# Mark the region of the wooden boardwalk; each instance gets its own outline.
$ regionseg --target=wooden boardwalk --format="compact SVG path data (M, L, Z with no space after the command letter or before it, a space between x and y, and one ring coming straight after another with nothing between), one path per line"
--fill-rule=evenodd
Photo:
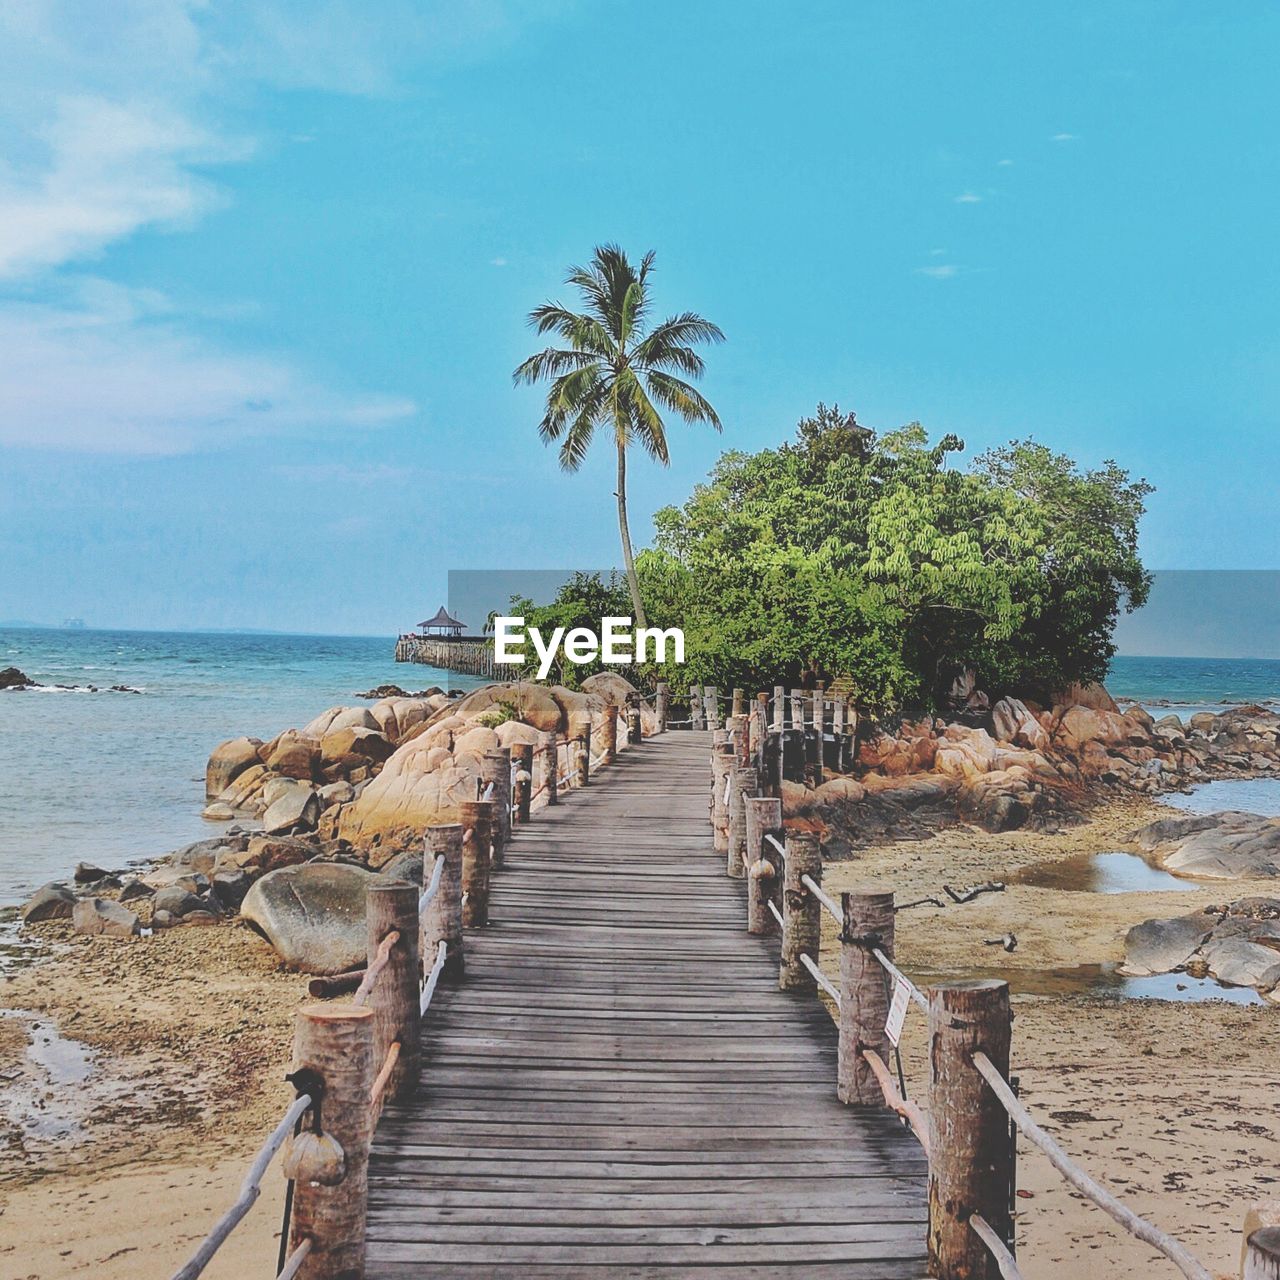
M924 1272L926 1159L889 1112L850 1110L834 1098L836 1029L815 995L777 990L777 940L746 935L744 882L726 877L723 855L712 852L708 816L710 734L669 733L622 754L619 762L518 833L493 881L490 927L467 935L466 980L437 994L424 1034L422 1086L412 1107L386 1107L374 1144L369 1172L368 1277L550 1278L791 1277L795 1280L919 1280Z

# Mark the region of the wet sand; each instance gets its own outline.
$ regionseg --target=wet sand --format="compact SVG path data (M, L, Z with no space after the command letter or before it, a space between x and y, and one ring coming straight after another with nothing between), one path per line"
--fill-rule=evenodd
M305 978L283 971L267 944L243 927L184 928L133 944L72 937L64 925L38 927L56 946L55 957L0 984L0 1007L29 1011L36 1020L0 1018L0 1073L4 1094L31 1103L23 1114L51 1121L35 1127L0 1113L5 1159L0 1185L0 1273L30 1280L91 1276L112 1280L171 1273L234 1198L249 1158L285 1105L292 1012L305 994ZM913 908L899 916L899 958L908 972L1006 973L1015 980L1014 1062L1029 1107L1083 1165L1125 1195L1134 1208L1181 1236L1212 1268L1235 1275L1241 1221L1250 1202L1280 1194L1280 1124L1276 1096L1280 1011L1274 1007L1122 1000L1080 992L1078 976L1046 981L1041 972L1118 963L1124 930L1147 915L1173 914L1251 892L1280 894L1275 881L1133 893L1083 893L1018 884L960 906ZM952 830L929 840L875 847L825 870L829 890L870 882L892 884L902 901L1012 875L1020 866L1124 848L1128 832L1167 811L1145 800L1100 808L1088 824L1053 836ZM1037 1152L1021 1151L1019 1249L1026 1280L1175 1274L1068 1190ZM273 1165L260 1200L207 1274L215 1280L263 1274L275 1257L283 1183ZM923 1089L924 1020L913 1010L907 1023L903 1054L913 1091ZM1020 940L1012 956L983 942L1011 930ZM49 1038L39 1066L30 1059L31 1031ZM823 961L834 972L835 930L827 924Z
M1010 883L1004 892L981 895L967 904L907 909L898 916L897 956L908 974L1009 977L1014 994L1013 1066L1028 1108L1082 1166L1142 1214L1183 1240L1212 1270L1238 1275L1242 1220L1251 1203L1280 1196L1280 1013L1273 1005L1123 999L1088 993L1075 970L1119 964L1125 930L1149 916L1174 915L1252 893L1280 896L1280 884L1271 880L1191 884L1176 892L1091 893ZM943 882L958 890L989 880L1008 880L1022 866L1126 848L1130 831L1170 811L1155 802L1130 801L1099 808L1087 824L1056 835L952 830L925 841L873 847L848 862L827 865L823 882L832 893L861 884L893 886L901 903L930 894L944 899ZM1175 1276L1177 1271L1064 1184L1040 1153L1020 1142L1017 1242L1025 1280ZM928 1079L925 1017L914 1007L908 1016L902 1051L910 1089L922 1096ZM838 962L835 925L824 917L823 966L833 976ZM1011 932L1019 939L1012 955L984 941ZM1043 971L1066 971L1066 977L1044 978Z

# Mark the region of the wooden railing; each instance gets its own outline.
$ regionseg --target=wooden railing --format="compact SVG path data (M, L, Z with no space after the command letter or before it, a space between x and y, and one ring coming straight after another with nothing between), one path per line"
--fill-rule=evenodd
M814 834L784 831L777 768L785 756L781 734L794 733L804 744L806 766L814 764L810 744L838 737L823 720L822 693L786 696L779 690L748 705L738 692L724 728L713 731L710 815L714 846L726 853L728 874L747 878L747 931L780 937L779 984L785 989L823 990L836 1009L838 1028L836 1096L847 1105L891 1108L913 1132L928 1159L928 1275L943 1280L1021 1280L1015 1257L1014 1220L1017 1133L1043 1154L1070 1186L1169 1261L1188 1280L1214 1280L1213 1274L1176 1239L1134 1212L1080 1167L1037 1123L1019 1099L1009 1072L1012 1020L1007 982L993 979L949 982L921 991L894 963L896 915L893 891L868 889L843 893L838 903L822 889L822 852ZM891 1070L906 1009L913 1003L928 1015L930 1077L927 1105L908 1097L899 1058L897 1080ZM1280 1280L1280 1226L1251 1227L1247 1219L1242 1280ZM819 965L822 912L833 917L840 929L839 982L832 982ZM812 712L795 709L789 726L765 714L804 698ZM718 715L714 689L704 692L704 716Z
M603 715L599 752L593 759L591 723L574 724L567 735L541 733L538 743L497 749L482 757L476 800L462 802L459 823L431 826L425 832L425 888L396 880L369 886L366 901L367 961L365 969L309 982L311 996L353 994L349 1003L304 1003L295 1016L293 1067L288 1077L297 1095L252 1160L238 1196L172 1280L196 1280L259 1198L263 1176L278 1152L288 1182L276 1280L357 1280L364 1275L368 1156L384 1103L411 1101L419 1080L420 1028L440 981L460 981L465 971L465 931L487 925L491 874L500 869L514 827L531 820L534 800L545 795L547 805L557 805L562 794L588 785L595 770L617 758L619 719L627 726L627 742L640 742L639 721L610 706ZM535 764L543 776L534 790Z

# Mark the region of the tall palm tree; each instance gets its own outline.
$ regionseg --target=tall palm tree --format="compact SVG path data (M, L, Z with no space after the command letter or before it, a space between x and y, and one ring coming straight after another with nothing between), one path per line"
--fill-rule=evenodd
M705 422L720 431L720 420L710 403L685 379L701 376L705 365L692 346L724 340L719 327L691 311L674 316L649 329L645 324L650 305L648 280L655 256L650 250L635 268L618 245L597 246L589 266L571 268L565 282L579 289L584 309L579 313L551 301L531 311L528 322L541 334L555 333L568 347L550 347L526 359L513 373L516 384L551 380L539 433L545 444L560 440L559 461L565 471L579 469L598 427L610 429L617 452L617 511L624 564L637 626L647 626L636 575L627 517L626 468L628 446L637 441L649 455L664 465L670 463L666 431L660 409L670 410L689 422Z

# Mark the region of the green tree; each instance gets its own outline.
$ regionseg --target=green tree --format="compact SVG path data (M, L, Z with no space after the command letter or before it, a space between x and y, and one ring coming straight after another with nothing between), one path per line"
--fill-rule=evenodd
M626 483L627 449L635 442L662 465L669 465L667 434L661 410L672 411L688 422L704 422L720 431L720 421L713 407L687 379L701 377L705 364L693 347L724 340L720 328L694 312L679 313L649 329L649 280L655 255L648 251L636 268L618 245L597 246L589 266L571 268L565 280L580 292L582 311L572 311L558 302L547 302L531 311L529 321L539 334L554 334L568 346L550 347L524 360L512 375L518 385L550 380L539 435L545 443L560 441L559 460L564 471L578 470L598 428L611 430L617 454L617 508L621 546L634 617L639 626L648 625L634 561L627 514Z

